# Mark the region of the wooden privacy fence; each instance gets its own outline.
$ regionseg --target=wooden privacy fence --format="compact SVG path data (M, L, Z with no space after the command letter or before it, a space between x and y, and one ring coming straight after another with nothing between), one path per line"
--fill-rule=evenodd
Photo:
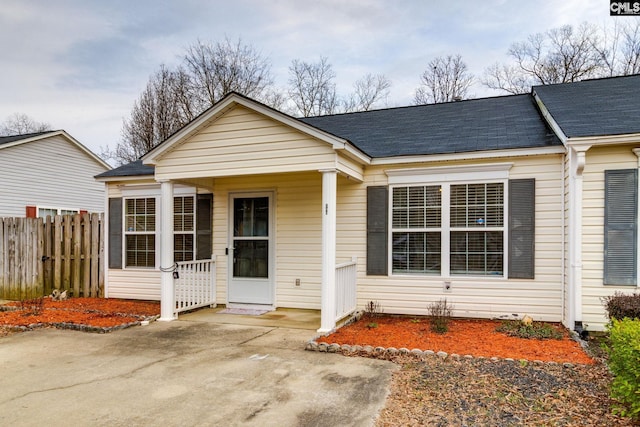
M0 298L14 300L39 297L50 294L55 289L72 290L72 295L78 297L94 297L103 296L104 273L101 261L104 253L102 221L102 214L89 214L59 215L54 217L38 218L0 218Z

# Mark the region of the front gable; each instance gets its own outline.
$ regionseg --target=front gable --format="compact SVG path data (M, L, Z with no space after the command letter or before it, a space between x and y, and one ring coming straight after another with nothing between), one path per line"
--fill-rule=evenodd
M181 180L208 177L222 177L335 169L362 181L363 165L369 159L351 147L347 141L324 132L281 113L236 95L232 94L143 157L143 163L155 166L155 179Z

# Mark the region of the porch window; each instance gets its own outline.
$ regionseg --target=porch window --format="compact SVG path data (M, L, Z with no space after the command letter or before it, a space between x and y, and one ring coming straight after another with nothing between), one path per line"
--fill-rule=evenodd
M194 260L194 237L195 229L194 196L174 197L174 256L175 262L190 261Z
M504 275L505 240L504 235L505 211L504 182L478 183L398 186L392 187L391 207L392 213L392 259L391 263L393 273L400 274L466 275L480 276L491 275Z
M156 241L155 231L156 229L156 198L131 198L125 200L125 210L124 214L125 224L125 267L155 267Z

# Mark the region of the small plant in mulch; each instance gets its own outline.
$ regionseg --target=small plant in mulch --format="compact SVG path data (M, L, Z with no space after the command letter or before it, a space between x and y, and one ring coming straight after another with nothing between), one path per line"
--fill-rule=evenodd
M449 328L449 324L451 320L453 310L453 306L447 303L446 298L432 303L428 306L428 310L430 318L430 322L431 330L436 333L443 334L447 332Z
M496 328L496 332L500 332L510 336L527 339L554 339L559 340L563 338L563 334L551 325L543 322L538 322L524 323L519 320L505 320Z
M367 302L364 308L364 315L368 318L373 318L378 317L382 315L384 311L381 304L377 301L370 301L368 302Z
M370 329L374 329L378 327L378 323L374 322L371 322L367 324L367 328Z
M44 297L38 297L36 298L24 299L20 301L19 306L19 310L24 312L23 315L26 316L32 316L41 314L43 310L44 304Z

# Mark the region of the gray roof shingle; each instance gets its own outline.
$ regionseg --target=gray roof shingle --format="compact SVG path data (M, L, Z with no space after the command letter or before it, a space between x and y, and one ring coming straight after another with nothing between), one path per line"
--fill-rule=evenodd
M640 133L640 75L588 80L572 83L541 86L536 86L532 89L540 98L556 122L567 137L580 137Z
M507 149L544 147L562 144L545 124L530 94L518 95L486 98L446 103L386 109L373 111L306 118L300 120L325 131L348 140L371 157L394 157L399 156L445 154Z
M331 134L348 140L365 153L374 158L404 156L460 153L480 151L557 146L562 143L545 124L530 94L523 94L417 106L404 107L298 119L308 124ZM153 175L154 167L143 165L141 159L100 174L95 178Z
M140 159L135 161L110 170L95 176L95 178L123 177L130 176L146 176L154 174L154 167L149 165L144 165Z

